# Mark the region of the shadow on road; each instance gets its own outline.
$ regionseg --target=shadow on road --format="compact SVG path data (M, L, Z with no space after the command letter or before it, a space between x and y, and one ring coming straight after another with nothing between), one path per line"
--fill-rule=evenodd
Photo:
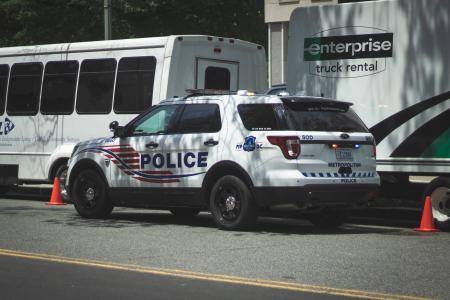
M420 221L420 212L407 210L373 209L368 209L361 211L355 212L349 220L349 223L335 229L319 229L311 225L308 221L300 219L259 218L258 223L250 230L233 232L237 236L245 234L264 235L297 235L321 234L325 235L336 234L401 234L407 229L416 227ZM165 211L160 211L136 209L116 208L108 219L86 219L78 216L71 205L69 210L43 206L41 207L22 205L23 202L18 202L18 206L0 208L0 215L33 214L55 210L58 216L45 220L46 223L85 227L125 228L126 227L145 227L173 225L202 228L209 228L218 230L209 213L202 213L198 216L190 218L183 218L177 217ZM37 193L35 189L23 188L16 192L9 193L5 199L47 201L51 191L47 189L40 189ZM374 226L391 226L396 228L386 228Z
M219 230L214 223L209 213L203 213L198 216L189 218L183 218L177 217L167 212L157 212L149 210L136 212L130 211L121 211L113 212L108 219L86 219L79 216L74 213L70 213L63 217L54 218L45 220L46 223L70 226L91 227L116 228L144 227L149 228L157 226L178 226L200 228L209 228L213 230ZM361 234L393 234L402 232L404 229L377 227L351 224L347 224L335 229L318 229L305 220L284 219L272 218L260 218L255 226L246 230L232 232L234 236L255 235L267 235L271 236L278 235L326 235Z

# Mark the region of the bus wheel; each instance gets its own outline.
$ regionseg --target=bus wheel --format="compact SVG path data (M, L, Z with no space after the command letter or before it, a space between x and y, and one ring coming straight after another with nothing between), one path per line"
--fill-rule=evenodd
M210 196L210 209L215 223L222 229L233 230L245 228L253 224L256 220L256 210L254 206L252 196L249 189L243 181L237 177L228 175L222 177L217 181L212 189Z
M65 183L67 175L68 168L67 165L62 165L58 167L58 168L55 175L58 179L60 190L62 200L64 200L64 202L68 202L69 199L68 198L67 189L66 191Z
M442 230L450 231L450 178L439 177L432 180L427 186L424 193L424 200L426 196L430 196L431 200L432 209L433 217L435 221L437 227Z
M108 198L108 187L106 183L96 171L89 169L81 171L76 177L73 186L72 200L77 211L80 216L88 218L105 218L110 214L113 208L111 201Z

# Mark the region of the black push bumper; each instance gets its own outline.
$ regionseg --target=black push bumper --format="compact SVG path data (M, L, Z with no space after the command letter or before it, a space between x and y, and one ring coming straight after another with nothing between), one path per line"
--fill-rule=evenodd
M299 209L309 209L317 207L338 206L343 206L351 208L363 206L377 195L379 186L375 184L368 184L364 185L360 184L352 185L307 185L300 187L253 187L252 192L258 206L266 208L287 205L293 205Z

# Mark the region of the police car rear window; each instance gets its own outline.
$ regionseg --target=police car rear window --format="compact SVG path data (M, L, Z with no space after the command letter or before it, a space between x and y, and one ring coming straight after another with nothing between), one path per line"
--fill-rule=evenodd
M324 110L318 109L313 111L293 109L284 105L284 114L286 126L289 130L304 131L328 131L351 132L368 132L367 128L353 110L349 109L346 111L339 111L327 110L325 106Z
M353 110L349 109L346 111L338 111L323 109L319 109L311 111L302 109L296 109L283 104L242 104L238 106L238 111L241 118L246 129L254 131L258 130L271 131L289 130L302 131L328 131L351 132L368 132L367 128Z

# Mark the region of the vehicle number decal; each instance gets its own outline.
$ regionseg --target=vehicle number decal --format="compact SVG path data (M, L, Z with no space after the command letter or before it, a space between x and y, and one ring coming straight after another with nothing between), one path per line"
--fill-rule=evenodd
M315 138L311 135L301 135L301 140L312 140Z

